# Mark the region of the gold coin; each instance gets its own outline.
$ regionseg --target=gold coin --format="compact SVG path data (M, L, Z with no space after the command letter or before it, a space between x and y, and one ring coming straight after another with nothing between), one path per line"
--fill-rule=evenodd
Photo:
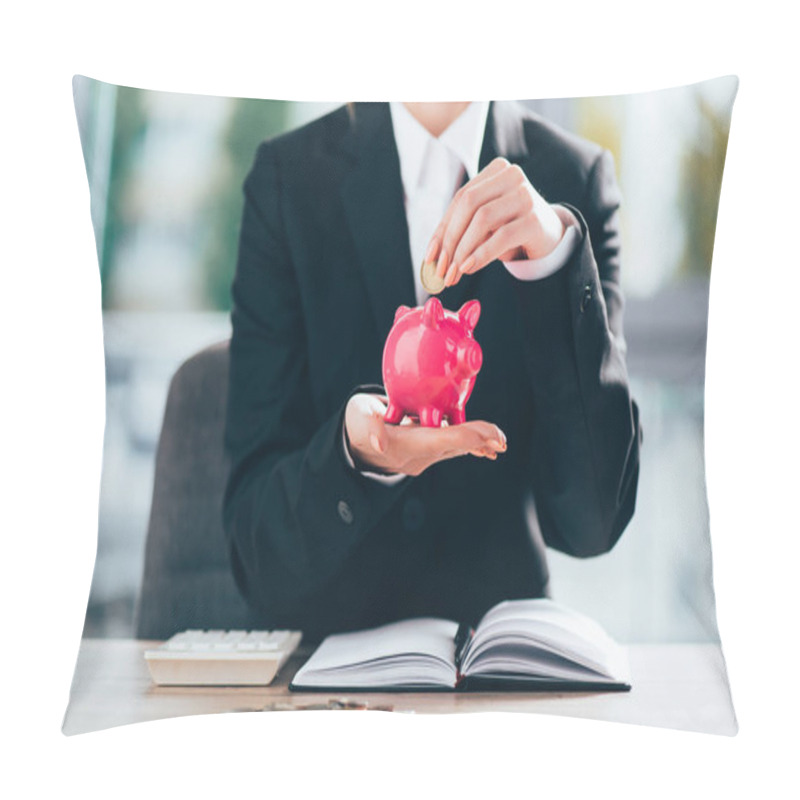
M445 287L444 279L436 276L436 262L432 261L423 261L420 274L421 278L421 282L424 288L429 294L434 295L439 294Z

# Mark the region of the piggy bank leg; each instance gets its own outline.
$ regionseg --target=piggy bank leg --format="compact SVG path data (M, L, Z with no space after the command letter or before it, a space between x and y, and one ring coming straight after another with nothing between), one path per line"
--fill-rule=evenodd
M442 412L439 408L425 407L420 409L419 418L420 424L424 427L440 427L442 420Z
M452 425L462 424L466 421L465 410L462 408L454 408L449 411L448 415L449 423Z
M402 408L396 405L390 400L384 416L384 422L391 424L399 424L402 420L404 416L404 412Z

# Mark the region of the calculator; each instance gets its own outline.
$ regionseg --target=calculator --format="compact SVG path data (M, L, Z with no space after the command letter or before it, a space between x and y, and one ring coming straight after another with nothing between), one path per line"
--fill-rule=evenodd
M175 686L266 686L273 680L300 643L303 634L299 631L281 630L264 631L254 630L187 630L176 634L159 646L145 651L145 656L152 680L156 685Z

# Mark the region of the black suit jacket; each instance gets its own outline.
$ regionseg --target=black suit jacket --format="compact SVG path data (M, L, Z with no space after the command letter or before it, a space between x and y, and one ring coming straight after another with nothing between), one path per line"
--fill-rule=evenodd
M467 418L493 421L507 433L508 450L495 461L467 457L444 462L391 488L377 483L348 467L342 448L343 412L349 396L361 386L380 384L382 348L398 304L416 305L399 163L388 104L345 106L302 128L262 144L244 186L245 202L233 296L230 382L226 442L233 464L225 500L224 522L237 585L268 627L300 628L311 640L336 630L362 628L413 615L436 615L473 623L493 604L503 599L547 594L546 545L583 558L612 548L633 514L638 476L640 434L637 409L629 394L622 334L617 190L611 156L599 147L567 134L515 103L491 103L479 167L500 155L521 166L545 200L568 205L580 221L582 240L566 267L544 280L522 283L496 262L439 295L445 307L456 311L467 299L479 298L483 311L475 333L485 357L467 408Z

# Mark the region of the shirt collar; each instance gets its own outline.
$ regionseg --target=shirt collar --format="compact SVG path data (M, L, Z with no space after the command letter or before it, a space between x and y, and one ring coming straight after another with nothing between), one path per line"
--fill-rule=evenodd
M439 137L439 141L446 146L465 168L468 178L472 179L477 173L489 107L489 101L477 101L470 104L450 125ZM390 102L390 108L394 133L400 159L401 175L406 196L416 189L428 141L433 136L413 116L401 102Z

